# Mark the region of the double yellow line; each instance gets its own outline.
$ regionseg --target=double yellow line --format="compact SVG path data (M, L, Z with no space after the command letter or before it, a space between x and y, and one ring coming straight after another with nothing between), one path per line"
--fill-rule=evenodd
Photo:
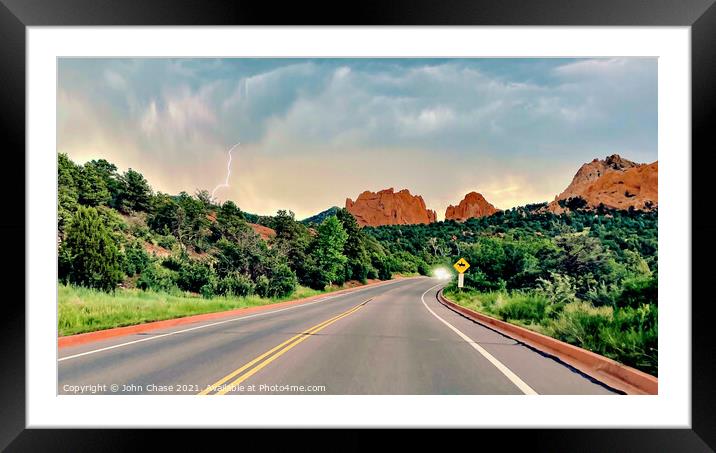
M356 312L372 299L368 299L360 304L340 314L318 324L298 334L257 357L204 389L199 395L205 395L209 394L222 395L233 390L241 383L262 369L292 348L309 338L309 336L322 330L335 322ZM223 385L230 380L236 378L229 385Z

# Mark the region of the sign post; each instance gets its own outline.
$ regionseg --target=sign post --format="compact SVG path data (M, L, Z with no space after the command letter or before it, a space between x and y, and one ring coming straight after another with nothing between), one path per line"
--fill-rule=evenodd
M464 284L464 273L471 265L463 258L461 258L452 266L457 270L458 274L458 288L463 288Z

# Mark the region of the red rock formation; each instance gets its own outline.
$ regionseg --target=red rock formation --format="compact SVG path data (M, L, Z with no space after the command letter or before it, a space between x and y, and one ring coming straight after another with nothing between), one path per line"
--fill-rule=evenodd
M583 165L576 174L569 186L548 205L548 209L557 213L564 212L564 208L560 207L558 201L571 198L580 197L587 202L587 207L594 208L601 204L614 209L627 209L631 207L644 210L658 208L658 161L648 164L634 163L615 154L603 160L595 159L591 162Z
M483 197L484 196L474 191L467 194L461 202L457 206L449 205L445 214L445 220L449 220L464 221L470 218L477 218L491 215L499 211Z
M392 187L375 193L368 191L361 193L356 200L346 199L346 208L356 219L359 225L364 226L394 225L401 224L423 224L436 222L436 215L435 211L427 209L423 198L418 195L413 196L406 188L396 193Z

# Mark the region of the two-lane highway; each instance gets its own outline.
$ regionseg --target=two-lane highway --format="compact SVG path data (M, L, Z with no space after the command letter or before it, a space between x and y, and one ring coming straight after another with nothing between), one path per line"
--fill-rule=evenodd
M339 295L328 295L313 302L262 312L137 334L60 350L58 364L58 393L63 394L96 393L109 394L519 394L610 394L612 390L563 364L455 313L438 302L435 295L443 283L430 277L395 281Z

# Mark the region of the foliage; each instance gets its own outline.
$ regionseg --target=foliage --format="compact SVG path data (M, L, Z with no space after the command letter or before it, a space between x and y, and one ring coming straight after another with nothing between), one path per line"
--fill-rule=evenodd
M265 297L276 298L286 297L295 291L298 285L298 281L295 274L288 265L281 263L276 263L270 269L268 286L262 295Z
M366 237L356 220L353 216L346 208L336 210L335 214L344 230L348 234L343 249L343 253L347 259L347 264L345 268L345 280L353 279L365 283L372 266L371 260L366 245Z
M183 262L178 273L177 284L180 289L191 292L200 293L203 286L213 284L215 280L215 275L211 267L203 263L188 260Z
M551 213L545 203L527 205L460 222L446 221L427 224L360 227L349 211L335 207L299 223L291 211L280 209L274 217L245 213L231 200L218 205L206 190L172 195L154 191L142 174L131 169L121 174L115 165L100 158L78 166L64 154L58 154L58 277L63 281L114 292L117 286L136 287L148 293L191 294L193 303L211 304L213 300L234 297L263 297L275 300L294 296L301 291L324 291L349 280L390 279L395 274L428 276L434 266L449 266L462 256L472 264L465 276L465 290L458 292L453 281L445 291L486 313L550 334L656 374L656 323L658 299L658 211L611 210L602 205L592 209L579 197L562 201L563 214ZM248 222L272 228L276 234L268 241L261 240Z
M344 277L343 266L347 263L347 258L343 253L343 249L348 238L348 234L346 233L337 217L332 216L325 219L318 228L316 236L311 246L312 254L314 260L311 272L316 280L314 284L326 281L330 284L334 283L342 283ZM315 287L318 285L313 285L310 287Z
M149 264L150 260L149 256L139 242L135 241L125 247L124 258L124 273L130 277L143 272Z
M124 212L139 211L146 211L150 209L151 197L151 189L148 183L141 174L135 171L130 168L119 180L121 187L117 196L116 204L118 208Z
M567 304L577 301L575 283L575 278L570 276L553 272L550 279L539 279L539 286L537 292L546 298L551 305L561 308Z
M80 170L77 182L77 186L79 194L79 200L82 205L95 207L102 205L107 205L111 200L111 196L102 166L95 165L93 162L87 162Z
M137 288L144 290L163 291L163 292L172 293L179 291L177 285L178 273L156 262L152 262L142 272L137 282Z
M234 273L225 276L218 281L215 290L216 294L226 296L247 296L254 294L255 286L252 280L246 275L238 273Z
M498 315L504 320L517 320L538 323L545 317L546 310L548 302L546 298L535 294L513 293L510 298L498 306L497 311Z
M63 268L67 275L60 275L60 278L74 284L106 290L113 290L122 279L121 264L121 256L117 244L97 210L93 208L79 207L73 216L67 231L67 235L62 244L60 255L65 257L67 264Z
M61 237L71 219L72 214L77 208L79 200L79 192L78 187L80 175L80 168L69 159L66 154L59 153L58 156L58 232Z

